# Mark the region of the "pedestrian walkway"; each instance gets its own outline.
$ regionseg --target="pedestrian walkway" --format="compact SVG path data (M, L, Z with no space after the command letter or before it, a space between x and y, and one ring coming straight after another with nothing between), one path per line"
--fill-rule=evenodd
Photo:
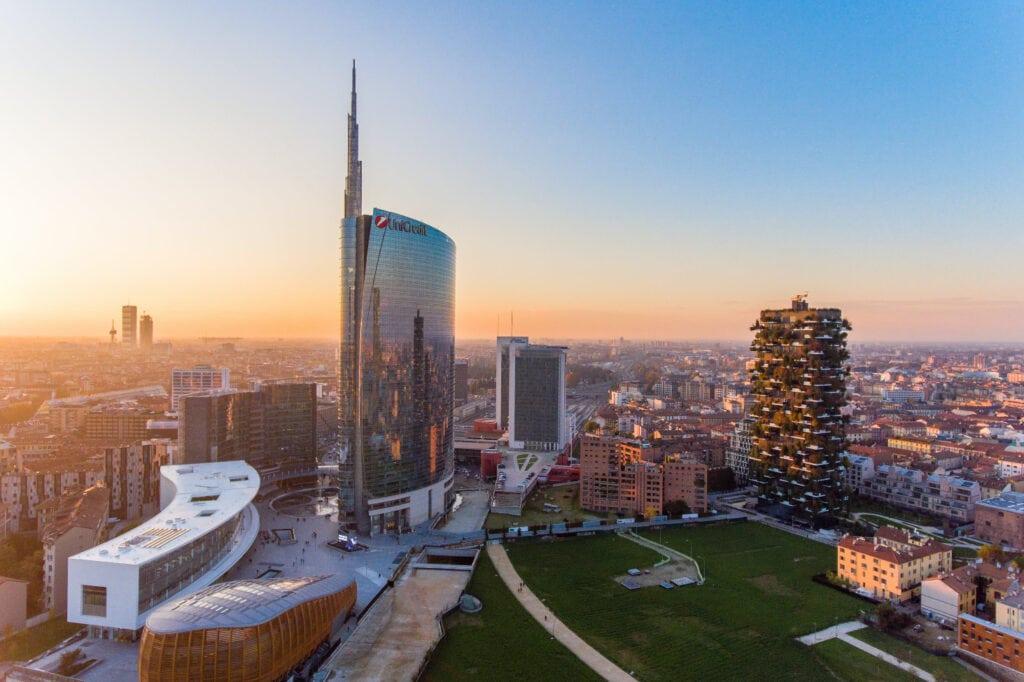
M500 576L525 609L561 643L565 646L585 664L605 679L615 682L633 681L631 676L597 651L568 628L553 613L523 582L511 562L504 547L499 544L487 545L487 551Z
M851 637L848 633L864 628L865 624L858 621L852 621L835 625L799 638L799 641L806 645L814 645L835 638L882 660L928 682L935 682L934 676L928 672L856 638Z

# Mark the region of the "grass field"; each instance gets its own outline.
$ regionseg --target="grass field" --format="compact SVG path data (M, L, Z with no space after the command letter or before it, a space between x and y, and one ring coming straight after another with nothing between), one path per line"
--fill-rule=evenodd
M850 635L925 670L948 681L967 681L976 682L981 679L949 657L933 655L924 650L872 628L866 628L850 633Z
M81 629L82 625L67 622L64 618L58 617L37 626L22 631L0 643L0 661L27 661L49 649Z
M438 646L422 679L427 682L438 682L452 680L535 680L550 679L555 670L560 681L588 681L601 679L558 642L551 640L549 634L520 605L498 576L487 554L482 552L467 592L481 599L484 608L477 614L454 613L445 620L447 635Z
M579 506L579 485L552 487L537 487L527 500L521 516L516 516L490 513L485 522L485 528L490 530L514 526L535 525L560 523L565 520L578 521L588 518L600 518L600 516L582 511ZM558 513L543 512L544 502L558 505L562 511Z
M841 640L833 639L814 645L814 651L833 675L849 682L910 682L918 678L876 657L872 656Z
M596 648L642 680L763 678L818 680L828 676L826 660L793 638L835 623L857 618L865 603L811 581L811 576L834 567L834 548L755 523L668 529L647 535L697 559L707 572L707 585L667 590L652 587L630 592L610 579L632 567L645 568L659 559L655 553L614 535L550 542L515 543L509 553L518 571L539 597L543 597L565 623Z

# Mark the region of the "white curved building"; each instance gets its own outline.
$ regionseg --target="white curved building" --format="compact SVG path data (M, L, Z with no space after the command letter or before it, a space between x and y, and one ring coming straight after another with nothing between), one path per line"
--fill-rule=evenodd
M259 517L252 502L260 487L260 479L256 470L241 460L201 464L165 466L161 468L161 512L138 527L101 545L71 557L68 564L68 620L90 626L90 634L100 637L135 636L152 610L170 599L183 596L213 583L232 567L251 547L259 531Z

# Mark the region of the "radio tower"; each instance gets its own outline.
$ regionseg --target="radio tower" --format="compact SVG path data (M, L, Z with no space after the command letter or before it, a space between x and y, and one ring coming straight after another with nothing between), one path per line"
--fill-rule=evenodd
M112 346L116 344L116 338L117 332L114 320L112 318L111 323L111 328L109 332L110 342Z

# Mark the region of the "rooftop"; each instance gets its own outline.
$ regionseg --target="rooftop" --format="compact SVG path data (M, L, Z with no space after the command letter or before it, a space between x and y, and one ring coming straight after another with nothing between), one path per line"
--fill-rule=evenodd
M146 627L153 633L170 634L217 627L248 627L267 622L295 606L311 600L341 591L355 584L352 580L335 574L312 576L241 580L213 585L155 609L146 620Z
M1018 513L1024 513L1024 493L1007 491L1002 493L1000 496L983 500L976 503L979 506L991 507L996 509Z
M260 488L260 477L255 469L243 461L220 462L186 465L173 465L161 467L161 487L169 482L175 490L174 497L159 514L137 528L73 557L89 561L139 565L176 549L222 525L226 519L240 512L254 499Z

